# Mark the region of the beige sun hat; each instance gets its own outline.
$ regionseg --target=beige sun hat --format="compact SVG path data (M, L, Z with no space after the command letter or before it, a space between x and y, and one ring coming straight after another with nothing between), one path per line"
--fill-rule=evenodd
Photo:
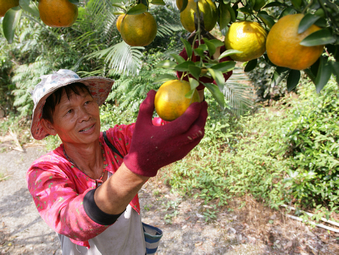
M73 83L78 82L82 83L87 86L93 98L98 104L99 106L103 104L111 90L114 80L107 78L96 76L98 77L89 77L81 78L73 71L64 69L60 69L60 70L52 74L46 75L40 77L41 81L35 88L32 93L32 97L34 104L31 127L31 134L35 139L40 140L49 135L46 131L41 124L42 112L47 98L56 90L61 87L66 86Z

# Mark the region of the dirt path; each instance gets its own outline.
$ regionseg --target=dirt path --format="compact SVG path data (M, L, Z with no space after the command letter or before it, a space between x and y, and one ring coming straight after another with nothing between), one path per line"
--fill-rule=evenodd
M195 199L184 199L180 195L171 193L169 188L163 182L159 176L149 181L140 192L143 221L160 227L164 233L157 255L180 254L273 254L339 254L339 236L319 228L313 229L301 223L286 218L284 214L269 209L250 198L244 198L240 201L234 200L226 207L215 213L213 206L205 206L202 201ZM0 153L0 254L39 254L43 255L56 254L61 255L58 240L54 232L41 220L28 191L26 187L25 174L27 169L34 160L44 153L44 147L31 147L22 152L13 150L5 153ZM217 219L206 223L204 214Z

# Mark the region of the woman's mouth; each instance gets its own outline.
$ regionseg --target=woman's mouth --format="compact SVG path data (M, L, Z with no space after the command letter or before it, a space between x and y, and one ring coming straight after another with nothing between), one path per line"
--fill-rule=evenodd
M95 124L93 124L93 125L83 129L78 132L85 132L93 128Z

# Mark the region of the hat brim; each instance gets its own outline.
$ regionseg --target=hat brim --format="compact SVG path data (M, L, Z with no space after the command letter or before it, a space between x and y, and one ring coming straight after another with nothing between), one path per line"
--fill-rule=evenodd
M93 98L97 103L100 107L104 103L108 96L114 83L114 80L108 78L100 77L86 77L84 78L75 78L63 83L49 89L44 96L40 99L38 104L34 107L33 111L31 127L31 133L34 139L39 140L44 138L49 135L43 127L41 123L42 113L46 100L53 92L62 87L78 82L82 83L87 86Z

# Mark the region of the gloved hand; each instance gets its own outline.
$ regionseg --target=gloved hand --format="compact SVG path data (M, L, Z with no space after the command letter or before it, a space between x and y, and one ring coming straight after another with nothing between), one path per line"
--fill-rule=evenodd
M162 167L185 157L200 141L204 135L204 128L207 117L207 102L191 104L184 114L175 120L159 127L152 124L152 116L154 109L154 99L156 92L152 89L140 106L140 110L137 118L129 152L124 158L124 162L128 169L137 174L150 177L155 176L158 170Z

